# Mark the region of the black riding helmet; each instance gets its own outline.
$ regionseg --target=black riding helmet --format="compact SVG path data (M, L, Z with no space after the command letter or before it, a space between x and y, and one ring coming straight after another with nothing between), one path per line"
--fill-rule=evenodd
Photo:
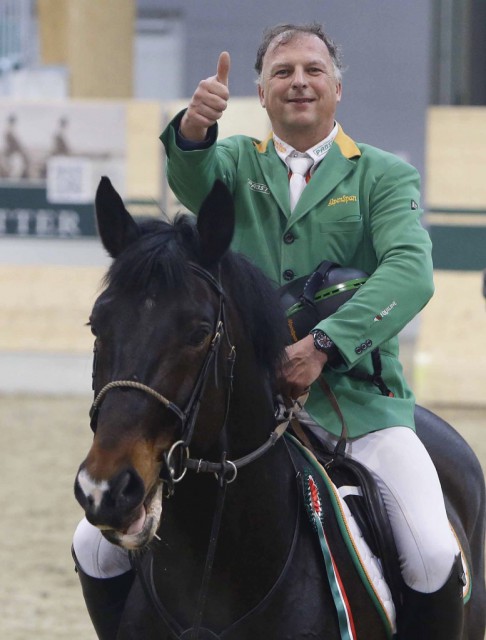
M344 267L329 261L323 261L311 275L297 279L279 289L280 301L286 316L289 332L290 341L296 342L304 337L322 320L335 313L344 303L348 301L367 280L370 275L356 268ZM350 377L371 383L377 387L384 396L393 397L393 393L387 386L382 377L382 366L379 348L374 348L371 353L373 370L372 374L353 368L345 373Z
M303 338L322 320L335 313L340 306L349 300L368 278L368 274L363 271L348 267L344 267L329 261L323 261L311 275L299 278L283 286L279 290L280 301L286 316L291 339L295 342Z

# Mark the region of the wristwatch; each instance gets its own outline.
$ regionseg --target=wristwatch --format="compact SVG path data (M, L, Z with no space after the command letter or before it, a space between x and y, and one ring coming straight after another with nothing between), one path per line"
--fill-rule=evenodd
M328 357L328 361L331 365L342 359L336 346L332 339L323 331L319 329L314 329L309 332L313 337L314 341L314 345L317 350L326 353Z

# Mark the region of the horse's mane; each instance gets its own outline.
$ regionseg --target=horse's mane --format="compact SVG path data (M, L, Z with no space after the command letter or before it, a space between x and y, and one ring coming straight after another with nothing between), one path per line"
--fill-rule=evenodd
M141 297L155 296L159 290L182 291L186 286L189 262L199 262L200 251L198 234L194 215L180 214L172 220L146 220L139 223L140 237L126 248L113 262L105 277L104 284L115 292L129 292ZM220 263L220 270L226 296L235 306L261 365L272 377L286 343L287 333L285 321L276 292L264 274L241 254L227 251Z

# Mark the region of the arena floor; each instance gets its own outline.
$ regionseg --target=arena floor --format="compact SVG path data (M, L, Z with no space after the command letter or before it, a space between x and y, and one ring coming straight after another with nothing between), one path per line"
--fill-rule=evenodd
M0 400L0 448L2 479L0 486L0 539L4 542L0 547L1 580L0 585L0 637L12 640L26 640L34 637L39 640L96 640L86 613L70 554L71 535L82 513L73 496L72 487L77 468L88 449L91 437L88 421L89 397L67 396L4 395ZM474 448L486 470L486 409L434 409L456 427Z

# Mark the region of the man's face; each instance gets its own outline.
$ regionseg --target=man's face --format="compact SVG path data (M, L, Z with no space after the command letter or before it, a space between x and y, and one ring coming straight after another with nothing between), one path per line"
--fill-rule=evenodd
M336 107L341 98L341 85L335 78L333 63L325 43L313 34L298 34L286 43L280 43L279 36L271 43L263 59L261 78L258 88L261 105L266 109L276 135L300 150L304 150L315 144L327 136L333 128Z

